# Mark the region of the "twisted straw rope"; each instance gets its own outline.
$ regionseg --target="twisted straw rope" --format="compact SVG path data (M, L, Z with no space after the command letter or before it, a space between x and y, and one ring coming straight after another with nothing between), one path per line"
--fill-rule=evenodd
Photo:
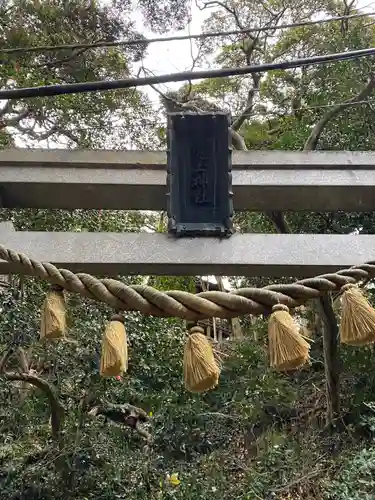
M177 317L188 320L195 321L211 317L230 318L248 314L259 315L263 313L269 313L273 305L280 303L292 308L302 305L310 299L318 297L326 292L339 290L342 286L348 283L354 283L371 278L375 276L375 261L336 272L300 280L292 284L277 284L259 288L242 288L231 292L207 291L195 295L187 292L174 290L165 292L161 292L149 286L137 285L128 286L121 282L113 279L100 279L85 273L74 273L65 269L59 269L50 263L43 263L29 259L26 255L8 249L0 244L0 258L15 265L19 273L41 278L55 285L59 285L69 292L73 292L92 299L103 302L119 311L139 311L145 315L150 315L162 317Z

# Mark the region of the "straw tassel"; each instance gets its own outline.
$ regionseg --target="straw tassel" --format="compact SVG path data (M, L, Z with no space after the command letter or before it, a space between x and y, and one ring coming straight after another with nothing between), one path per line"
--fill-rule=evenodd
M216 387L218 384L220 373L220 368L215 358L211 344L207 337L204 334L204 329L198 326L194 326L189 330L189 334L184 351L184 376L185 388L189 391L195 393L205 392Z
M309 359L309 353L310 345L301 334L299 325L293 320L286 305L278 304L272 307L272 313L269 318L268 329L269 347L270 363L271 367L279 371L286 371L298 369L304 365Z
M42 307L41 318L40 339L55 339L65 337L66 327L66 306L63 288L58 286L52 286L47 293Z
M350 284L346 284L341 289L341 308L340 337L341 343L352 345L363 345L370 344L375 342L375 311L366 298L361 290L356 285Z
M100 368L100 375L105 377L118 376L127 371L128 365L128 360L127 337L124 322L124 317L117 314L111 317L106 326L102 342L102 346Z

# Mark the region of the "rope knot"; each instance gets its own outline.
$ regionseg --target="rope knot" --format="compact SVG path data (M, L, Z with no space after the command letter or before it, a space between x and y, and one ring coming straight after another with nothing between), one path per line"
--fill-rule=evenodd
M272 312L281 311L289 312L289 307L283 304L275 304L272 308Z
M205 334L205 331L203 327L196 325L194 325L189 329L188 334L191 335L196 333Z
M348 284L343 285L340 290L343 293L348 290L353 288L357 288L356 284L350 283L346 283Z
M123 315L116 313L111 316L110 321L118 321L124 324L125 323L125 319Z

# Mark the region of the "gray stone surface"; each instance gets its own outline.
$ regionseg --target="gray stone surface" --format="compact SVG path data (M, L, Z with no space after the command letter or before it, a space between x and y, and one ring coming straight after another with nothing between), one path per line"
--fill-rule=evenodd
M7 232L14 232L15 230L14 226L12 221L2 221L4 222L0 222L0 234L3 234Z
M57 208L85 208L162 210L166 209L166 191L165 152L134 151L36 150L13 149L0 151L0 190L3 207ZM359 211L370 211L375 209L375 152L334 152L249 151L233 153L233 186L235 210L293 210L332 211L336 210Z
M41 261L49 261L59 266L78 272L86 272L98 275L103 274L203 275L212 274L222 275L269 276L311 276L363 263L375 258L375 235L321 235L237 234L226 240L208 238L202 239L184 239L176 240L166 234L132 233L99 233L11 232L5 231L0 228L0 242L7 247L26 254L31 258ZM19 268L0 261L0 273L17 272Z

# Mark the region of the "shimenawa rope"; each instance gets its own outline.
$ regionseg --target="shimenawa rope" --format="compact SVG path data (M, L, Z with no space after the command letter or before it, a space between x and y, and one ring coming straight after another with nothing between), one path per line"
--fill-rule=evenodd
M241 288L229 293L216 291L207 291L195 295L187 292L174 290L165 292L161 292L149 286L136 285L128 286L121 282L113 279L100 279L85 273L74 273L65 269L59 269L50 263L43 263L30 259L25 255L6 248L0 244L0 258L14 265L19 273L41 278L68 291L105 303L118 311L139 311L143 314L164 317L178 317L183 319L195 321L211 317L228 318L236 317L247 314L257 315L271 312L273 306L277 304L283 304L291 308L301 305L310 299L318 297L326 292L340 290L343 285L358 282L375 276L375 261L336 272L300 280L292 284L276 284L260 288Z

